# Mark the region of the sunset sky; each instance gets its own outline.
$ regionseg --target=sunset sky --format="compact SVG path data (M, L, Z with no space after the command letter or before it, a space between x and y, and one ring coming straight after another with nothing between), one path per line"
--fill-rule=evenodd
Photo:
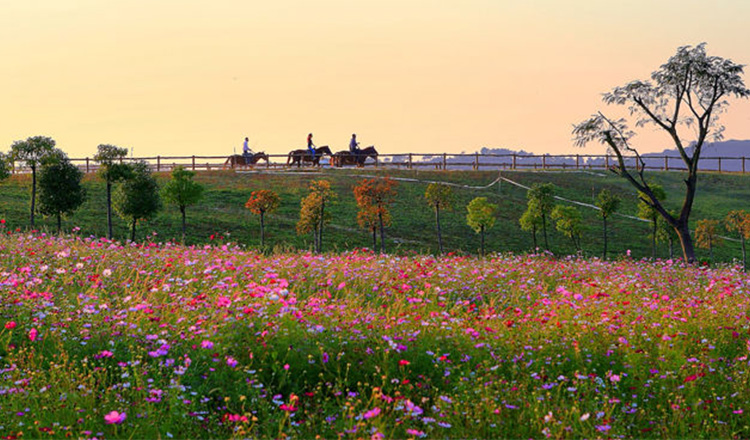
M127 0L0 0L0 55L3 61L0 71L0 150L7 151L13 141L35 135L52 136L71 157L92 156L98 144L109 143L133 149L134 155L221 155L239 151L246 135L255 149L277 154L302 147L309 131L318 145L330 145L334 151L345 149L352 133L357 133L363 145L375 144L381 153L420 152L472 152L484 147L521 149L538 153L600 153L603 147L575 148L571 141L571 125L606 107L600 100L601 93L634 79L645 79L681 46L707 42L709 54L722 56L742 64L750 64L750 1L640 0L623 1L555 0L380 0L376 1L330 0ZM726 139L750 139L750 101L734 102L723 118ZM666 137L648 132L639 137L644 151L660 151L669 145Z

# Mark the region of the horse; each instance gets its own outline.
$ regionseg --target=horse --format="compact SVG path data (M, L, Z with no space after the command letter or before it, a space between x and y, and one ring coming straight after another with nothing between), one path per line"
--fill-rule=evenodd
M378 153L374 146L369 146L359 151L358 154L348 151L339 151L332 156L331 161L332 166L339 167L346 165L355 165L358 167L364 167L364 163L369 156L377 160Z
M266 161L268 163L269 159L268 155L263 152L257 152L248 157L239 154L235 154L228 157L223 167L225 170L228 165L233 169L238 166L247 166L254 165L260 161L261 159Z
M328 146L322 146L315 149L315 154L314 159L308 149L300 149L289 152L288 156L287 165L292 165L292 166L296 163L299 169L302 162L311 162L313 166L320 166L320 159L324 153L330 156L333 154Z

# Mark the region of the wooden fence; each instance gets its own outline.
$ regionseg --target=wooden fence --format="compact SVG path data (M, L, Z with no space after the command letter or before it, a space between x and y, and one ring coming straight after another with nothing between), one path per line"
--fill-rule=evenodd
M399 154L382 154L375 158L368 158L365 167L409 169L463 170L606 170L617 163L614 155L592 155L588 154L566 155L485 154L481 153L458 154L446 153L436 154L403 153ZM222 169L228 156L194 156L157 156L124 158L123 162L146 161L155 172L169 171L178 166L197 171ZM745 157L701 157L700 169L704 171L743 173L750 171ZM682 171L686 169L680 157L674 156L642 156L647 170ZM269 154L269 162L262 161L250 168L259 169L287 169L287 154ZM84 158L70 158L71 162L87 173L95 172L99 166L91 157ZM632 168L639 168L640 164L632 157L626 157L626 165ZM20 166L12 168L15 173L30 172L27 167ZM326 156L321 161L321 166L329 168L330 164Z

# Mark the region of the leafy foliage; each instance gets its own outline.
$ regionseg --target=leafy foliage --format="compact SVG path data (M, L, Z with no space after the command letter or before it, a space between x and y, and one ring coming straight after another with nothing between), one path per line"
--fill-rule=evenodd
M385 236L384 229L391 221L389 206L395 201L397 182L387 177L384 179L363 179L353 190L357 205L359 209L358 216L358 221L360 225L368 225L368 228L374 221L379 226L381 234L381 252L385 252Z
M1 152L0 153L0 181L7 179L11 173L11 168L10 157Z
M545 245L545 249L549 249L547 230L547 219L554 207L554 200L555 186L550 183L536 183L531 186L527 193L527 211L530 214L525 214L522 218L522 228L524 224L534 227L534 219L539 218L543 231Z
M697 222L697 226L695 231L696 237L696 244L699 248L708 249L713 260L713 247L721 244L722 240L718 234L720 222L714 219L702 219Z
M564 235L571 239L576 249L580 250L580 238L583 228L583 218L579 209L573 206L565 205L556 205L551 214L552 219L556 221L556 229Z
M193 180L195 173L181 167L177 167L171 171L171 178L161 190L161 195L166 202L175 205L179 208L182 216L182 241L185 242L186 218L186 208L199 202L203 196L204 187Z
M73 165L61 150L56 150L60 153L54 155L57 160L44 160L39 172L39 212L45 215L56 216L59 234L61 227L61 217L72 213L82 205L86 197L86 191L82 185L83 173L79 168Z
M605 219L618 210L621 203L621 198L615 195L609 190L605 188L601 190L597 196L596 206L600 208L599 215Z
M312 231L314 236L314 247L316 252L320 252L322 247L322 232L325 224L330 222L331 214L325 211L326 204L335 200L337 196L335 192L331 189L330 181L324 180L312 181L309 187L311 193L301 201L300 218L297 224L297 233L301 235Z
M467 206L467 223L477 234L494 226L496 219L495 214L498 208L498 204L493 204L488 202L486 197L475 197Z
M37 167L45 156L49 155L54 151L56 143L52 138L43 136L30 137L23 141L15 141L11 146L11 150L10 155L12 160L25 162L32 170L32 188L30 206L30 226L34 228L34 220L36 197L36 175Z
M145 220L150 218L158 212L161 207L161 200L158 185L145 162L137 162L132 165L133 169L132 177L119 186L115 192L113 199L115 211L125 220L131 222L131 240L135 240L136 223L140 220Z
M255 214L260 216L261 236L261 246L265 246L265 224L264 219L266 213L270 213L276 210L280 203L280 197L276 192L269 190L259 190L251 192L251 196L245 204L245 207Z

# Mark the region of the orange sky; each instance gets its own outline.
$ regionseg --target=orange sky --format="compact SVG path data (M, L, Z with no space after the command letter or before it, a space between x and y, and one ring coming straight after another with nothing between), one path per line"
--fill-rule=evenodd
M109 143L133 149L135 155L219 155L241 150L242 139L247 135L255 149L278 154L303 146L307 133L314 132L316 144L345 150L350 134L356 132L363 145L375 144L381 153L418 152L472 152L484 147L505 147L541 153L601 153L602 147L575 148L570 140L572 124L605 107L600 101L601 93L634 79L645 79L680 46L708 42L708 53L750 64L750 2L739 0L707 2L687 0L608 2L597 1L413 0L346 1L342 0L173 0L112 2L104 0L0 0L0 55L4 61L0 74L0 150L7 150L13 141L35 135L52 136L71 157L92 156L98 144ZM724 117L726 139L750 139L750 101L735 102ZM668 145L666 137L647 133L640 137L644 151L659 151Z

